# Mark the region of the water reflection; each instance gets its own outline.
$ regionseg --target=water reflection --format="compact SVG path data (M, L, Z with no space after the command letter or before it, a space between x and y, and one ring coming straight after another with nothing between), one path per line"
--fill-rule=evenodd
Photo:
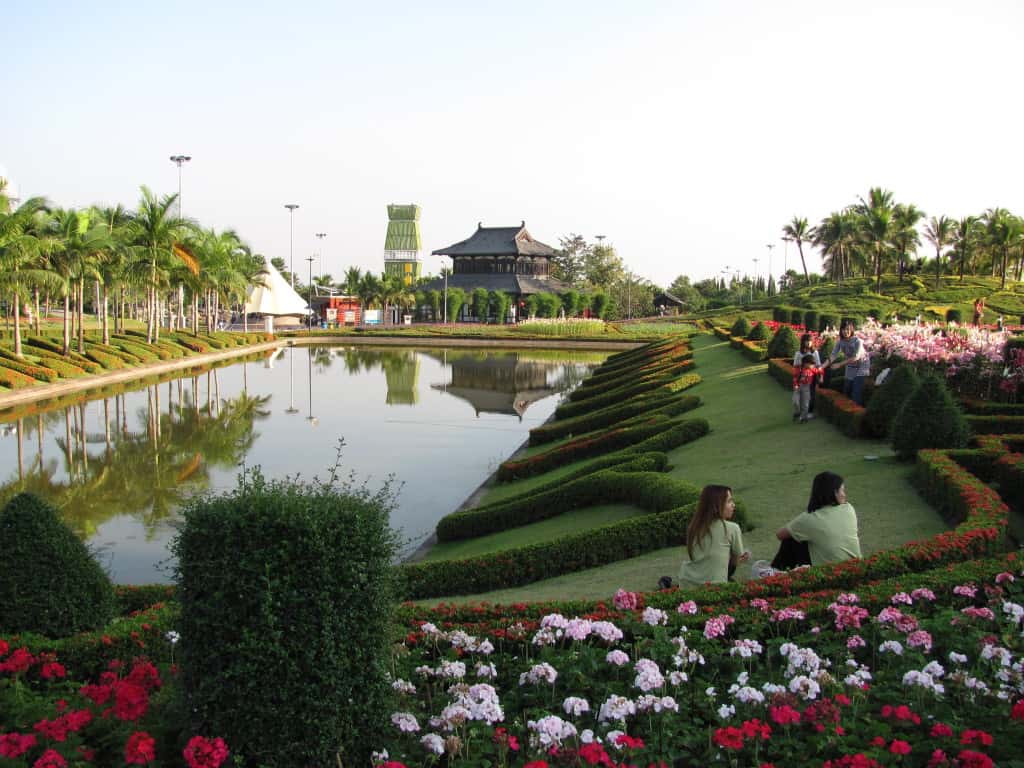
M96 392L50 404L33 404L0 415L0 505L19 491L31 491L53 502L79 534L108 553L108 563L118 581L135 583L166 579L153 565L165 559L179 508L195 492L230 490L241 467L259 465L267 478L323 473L333 465L339 438L346 442L342 468L377 485L392 473L404 486L391 522L413 540L431 531L438 518L456 508L526 436L527 429L544 421L555 408L558 393L573 387L604 356L599 354L320 346L281 349L261 358L265 365L243 362L123 389Z

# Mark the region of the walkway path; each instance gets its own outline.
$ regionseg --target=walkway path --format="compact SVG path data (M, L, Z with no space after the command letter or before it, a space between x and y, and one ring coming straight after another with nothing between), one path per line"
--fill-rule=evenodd
M933 535L947 528L937 513L920 497L908 481L913 465L897 462L887 443L849 439L827 422L816 420L802 426L791 421L790 393L766 374L764 364L752 365L726 343L705 335L693 339L698 371L705 380L691 391L706 401L694 414L711 422L712 434L671 452L672 476L695 484L720 483L731 485L737 498L744 502L756 529L745 534L745 545L758 558L771 559L777 544L773 532L806 507L813 475L826 469L844 476L850 500L858 511L862 547L865 553ZM634 590L651 590L660 575L676 575L682 556L682 548L670 548L633 559L515 589L457 598L458 602L486 600L493 602L608 597L619 587ZM741 568L741 578L749 576L749 568Z

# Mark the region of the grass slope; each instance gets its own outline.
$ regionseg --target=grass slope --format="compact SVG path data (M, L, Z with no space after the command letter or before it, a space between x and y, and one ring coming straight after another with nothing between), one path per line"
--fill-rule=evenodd
M703 381L691 390L705 401L695 413L711 422L712 434L670 452L673 477L696 484L719 483L730 485L745 504L756 529L745 535L745 544L756 558L770 559L777 546L773 532L806 507L813 475L827 469L844 476L850 500L858 510L862 548L865 554L938 533L947 528L937 513L927 505L908 482L912 464L897 463L889 446L883 442L849 439L823 420L800 425L791 422L790 394L765 374L765 364L751 365L726 343L704 335L692 340ZM489 601L499 602L608 597L619 587L634 590L654 589L659 576L677 573L683 554L682 548L672 548L616 563L518 588L455 598L459 602ZM539 481L533 478L493 489L482 502L488 502ZM489 537L496 549L510 532ZM877 461L865 461L864 455L879 455ZM750 569L741 567L740 578L746 578ZM528 535L528 529L518 529L516 536ZM548 481L556 474L540 476Z

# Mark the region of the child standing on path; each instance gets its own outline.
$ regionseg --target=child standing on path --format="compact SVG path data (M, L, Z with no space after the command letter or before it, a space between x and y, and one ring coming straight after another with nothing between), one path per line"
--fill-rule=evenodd
M820 366L815 366L815 355L805 354L802 359L800 367L794 369L793 384L793 401L794 411L793 418L801 423L805 423L814 416L809 411L812 393L812 386L821 378L823 370Z
M813 338L810 333L806 333L801 336L800 343L800 349L795 353L792 365L796 368L801 367L804 356L809 354L813 356L814 362L814 366L820 368L821 363L818 351L813 347ZM812 417L814 410L816 390L819 379L823 382L823 376L812 380L810 391L810 399L807 411L808 417Z

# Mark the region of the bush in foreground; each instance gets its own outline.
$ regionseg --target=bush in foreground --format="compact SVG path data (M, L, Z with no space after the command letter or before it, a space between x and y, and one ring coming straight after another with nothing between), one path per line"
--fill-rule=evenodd
M113 617L116 604L112 583L86 546L60 518L57 510L32 494L18 494L8 503L0 514L0 539L5 549L0 562L0 632L33 632L56 638L103 626Z
M181 605L181 641L182 681L195 732L221 734L248 765L295 766L368 764L370 748L385 726L387 689L385 668L395 540L387 524L392 501L388 489L375 493L334 483L265 480L257 471L241 477L237 490L224 496L197 500L185 508L185 524L172 548L178 559L178 594Z

